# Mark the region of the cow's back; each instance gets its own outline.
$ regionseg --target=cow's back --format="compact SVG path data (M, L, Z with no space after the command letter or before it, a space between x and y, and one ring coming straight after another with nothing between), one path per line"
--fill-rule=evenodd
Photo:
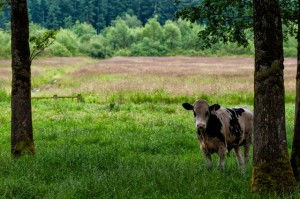
M245 108L221 108L215 112L216 116L221 120L222 126L221 133L224 135L226 144L229 150L235 147L235 146L243 144L246 138L247 139L251 139L251 136L253 124L253 114L249 109Z

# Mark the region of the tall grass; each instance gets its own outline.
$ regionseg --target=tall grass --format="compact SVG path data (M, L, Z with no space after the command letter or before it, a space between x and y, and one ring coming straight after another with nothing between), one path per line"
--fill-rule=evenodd
M7 101L11 100L10 99L10 96L9 95L4 89L0 89L0 102Z

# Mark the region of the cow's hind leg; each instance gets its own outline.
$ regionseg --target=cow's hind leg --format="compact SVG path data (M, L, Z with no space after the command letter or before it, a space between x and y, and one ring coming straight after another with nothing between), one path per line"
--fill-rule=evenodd
M238 163L240 167L244 167L244 159L239 146L235 147L234 149L237 160Z
M249 160L250 152L250 148L251 142L250 141L246 141L244 145L244 157L245 165L247 165Z

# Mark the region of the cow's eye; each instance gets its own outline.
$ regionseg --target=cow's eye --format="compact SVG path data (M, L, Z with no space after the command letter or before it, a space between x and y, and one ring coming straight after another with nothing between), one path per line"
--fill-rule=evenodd
M196 115L195 111L193 111L194 117L196 117Z
M206 118L209 114L209 111L208 110L205 114Z

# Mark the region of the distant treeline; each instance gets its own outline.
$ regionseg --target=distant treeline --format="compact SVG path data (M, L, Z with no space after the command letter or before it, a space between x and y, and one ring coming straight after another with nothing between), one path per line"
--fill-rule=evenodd
M151 18L158 15L158 20L162 25L167 20L172 20L176 11L179 7L174 5L174 0L28 0L29 16L32 23L38 24L48 29L71 28L76 21L89 23L99 32L106 27L110 26L112 20L126 13L137 16L137 18L141 21L143 25ZM7 6L0 15L0 28L5 28L6 23L10 22L10 13L9 6ZM202 0L194 0L183 1L183 3L179 6L194 5L200 2Z
M162 26L158 21L157 17L150 18L145 25L134 15L126 14L112 21L111 26L104 28L99 34L91 24L77 22L69 28L62 28L58 30L55 43L46 50L41 56L89 56L99 58L104 58L112 56L162 56L179 55L196 56L200 55L205 56L247 55L253 55L253 44L246 48L240 47L235 44L230 43L226 45L220 43L212 46L212 48L205 50L200 50L202 39L198 37L198 33L201 28L200 25L181 20L175 21L167 20ZM6 58L10 57L10 29L5 30L0 30L0 58ZM48 30L37 24L30 24L30 35L36 37ZM251 38L251 32L248 37Z
M41 56L90 56L98 58L103 58L113 56L165 56L169 55L206 56L251 55L254 54L252 38L254 37L250 31L249 36L250 46L246 48L237 46L236 44L230 43L226 45L220 43L213 45L211 49L201 50L203 38L198 38L198 33L204 25L195 24L180 19L178 20L174 19L175 10L180 9L174 5L173 0L63 0L28 0L29 7L30 27L30 34L35 37L41 35L49 29L53 29L57 30L57 35L55 43L44 52ZM8 5L0 13L0 59L10 58L10 11ZM296 40L292 38L284 42L284 51L286 56L296 56ZM201 0L186 1L182 0L181 6L196 4Z

